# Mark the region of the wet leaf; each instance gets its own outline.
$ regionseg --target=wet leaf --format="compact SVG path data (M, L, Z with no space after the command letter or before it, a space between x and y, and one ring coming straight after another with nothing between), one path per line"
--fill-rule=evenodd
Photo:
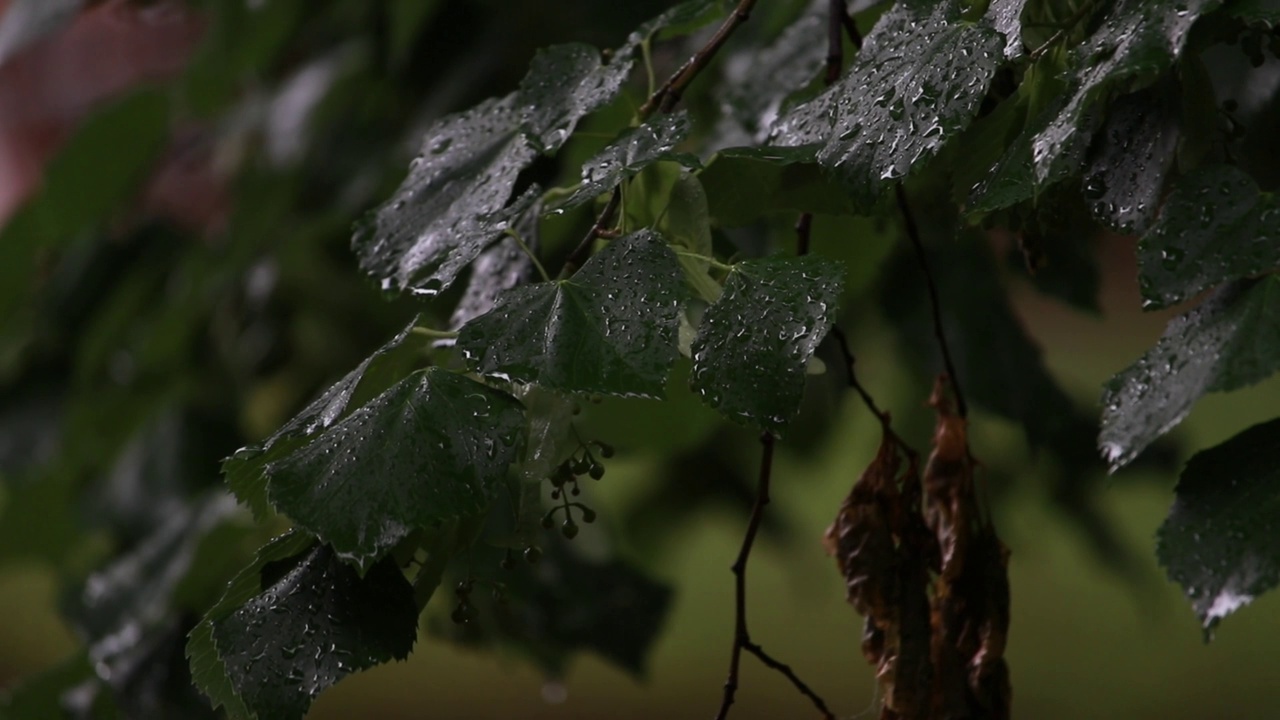
M1280 584L1280 538L1275 521L1280 515L1280 418L1251 427L1221 444L1197 454L1188 461L1175 490L1176 500L1158 534L1157 553L1171 580L1182 587L1205 629L1206 639L1220 620Z
M1234 0L1227 4L1227 13L1251 25L1265 24L1273 27L1280 24L1280 6L1272 0Z
M612 100L619 92L631 69L630 57L623 57L607 65L602 65L600 51L586 44L556 45L540 51L532 59L530 68L516 95L516 104L522 108L521 126L543 153L550 154L559 148L573 132L579 120Z
M470 279L450 318L450 327L456 329L493 309L498 297L504 292L535 279L536 269L529 256L514 238L506 237L479 255L473 264ZM538 220L541 213L540 205L536 204L520 220L514 229L535 254L540 246L538 239Z
M516 460L525 425L522 406L513 397L441 368L429 368L406 378L327 429L308 444L264 467L270 501L277 509L333 547L337 556L367 568L415 529L427 529L442 521L479 512L494 497L510 463Z
M802 149L742 147L724 150L714 156L699 176L708 192L710 214L719 225L729 227L746 225L770 214L808 212L827 214L855 214L859 208L836 178L813 161L813 154Z
M1070 87L1061 110L1036 136L1032 146L1037 183L1045 184L1078 162L1098 125L1097 105L1113 89L1135 90L1154 81L1157 76L1172 66L1181 53L1190 28L1200 16L1220 4L1220 0L1185 0L1171 4L1160 0L1117 0L1098 24L1093 36L1073 51Z
M1113 103L1094 146L1082 189L1095 218L1117 232L1125 234L1144 233L1155 219L1159 206L1165 181L1173 165L1179 138L1177 96L1171 82L1164 82L1142 91L1124 96Z
M800 257L779 256L737 263L729 273L721 298L706 311L692 346L693 368L689 386L708 404L732 419L776 432L789 423L798 410L803 395L807 362L833 323L843 285L843 266L814 254Z
M522 113L515 93L499 100L488 100L469 110L442 118L426 131L419 154L411 164L408 176L392 198L358 224L352 243L362 270L379 280L383 290L435 295L450 286L459 273L502 233L510 220L499 215L511 196L518 175L537 155L536 149L520 130Z
M993 0L988 8L987 14L996 30L1005 37L1004 57L1008 59L1018 59L1026 54L1022 39L1021 28L1021 14L1027 0Z
M1140 287L1146 308L1162 308L1184 301L1199 292L1227 281L1268 272L1280 265L1280 204L1272 194L1260 192L1256 183L1244 172L1232 166L1220 165L1200 169L1181 178L1167 200L1155 225L1140 241L1138 250Z
M248 710L263 719L303 718L315 696L347 675L395 659L405 659L415 642L418 614L411 587L390 557L372 566L363 578L351 567L340 562L327 546L321 545L300 556L266 565L262 570L262 591L230 614L212 621L212 641L231 685Z
M314 549L315 539L306 533L291 530L269 542L259 549L252 563L233 578L220 599L189 634L185 657L190 661L193 682L210 700L214 709L223 707L230 718L254 718L229 676L227 667L214 645L213 622L228 617L271 584L270 580L264 581L263 570L269 564L295 557Z
M223 469L230 487L240 500L249 506L257 518L265 517L270 511L263 471L267 464L305 445L311 437L327 429L351 411L400 380L408 371L413 351L405 343L417 321L416 317L402 331L360 363L357 367L328 389L264 441L241 449L224 462Z
M502 294L494 310L461 328L458 344L476 372L573 392L663 397L666 376L676 356L676 333L683 286L681 269L675 255L656 232L645 230L618 239L596 254L572 278L523 286Z
M959 2L940 2L930 14L924 14L918 5L899 3L883 16L868 37L848 73L828 91L782 116L769 135L773 144L787 146L821 144L817 159L847 183L856 203L871 205L892 182L902 179L921 166L973 120L999 62L1003 39L987 22L962 22Z
M1114 471L1129 462L1153 441L1179 423L1203 393L1243 388L1265 379L1280 368L1280 278L1270 277L1256 282L1245 282L1223 288L1197 307L1171 321L1159 342L1133 365L1111 379L1106 386L1099 447Z
M688 115L682 111L674 114L663 114L636 128L629 130L583 165L580 185L566 198L553 204L549 210L561 211L586 203L611 190L623 180L631 177L646 167L660 160L677 160L696 168L696 160L674 152L674 148L689 133L690 123Z

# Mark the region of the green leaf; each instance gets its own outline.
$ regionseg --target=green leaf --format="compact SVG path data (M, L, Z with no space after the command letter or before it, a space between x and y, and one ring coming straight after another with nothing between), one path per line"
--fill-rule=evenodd
M1170 4L1161 0L1118 0L1098 25L1092 37L1074 51L1071 85L1061 110L1034 138L1033 153L1037 183L1044 184L1078 163L1097 126L1096 106L1113 90L1135 90L1152 82L1178 59L1191 27L1200 16L1220 4L1220 0L1184 0Z
M1280 204L1272 194L1260 192L1256 183L1244 172L1232 166L1220 165L1200 169L1181 178L1168 198L1156 223L1140 241L1138 249L1140 287L1146 308L1161 308L1181 302L1201 291L1227 281L1268 272L1280 265Z
M866 40L851 68L841 81L820 96L783 116L770 134L773 144L796 146L821 143L818 160L834 171L847 183L857 204L870 206L892 182L902 179L921 166L973 120L997 67L1004 40L986 21L975 23L962 21L960 2L939 2L930 14L923 13L921 6L900 2L882 17Z
M558 213L585 203L613 189L623 180L631 177L646 167L660 160L675 160L694 167L698 166L696 159L672 151L674 147L687 136L690 126L688 115L682 111L669 115L661 115L636 128L632 128L583 165L580 185L565 199L552 204L550 210Z
M237 719L257 717L245 704L237 688L228 674L228 669L214 643L213 624L230 616L271 584L263 581L262 571L268 564L301 555L314 547L315 539L308 534L291 530L260 547L253 562L234 577L221 598L190 633L185 654L190 662L193 682L211 701L213 708L225 707L228 717Z
M451 285L463 268L502 233L510 221L501 212L511 195L518 175L538 155L535 147L521 131L522 112L515 93L499 100L488 100L470 110L443 118L426 131L419 154L410 165L410 173L393 197L358 224L352 243L362 270L379 280L384 291L408 291L422 295L435 295Z
M1223 443L1193 456L1188 462L1175 489L1176 500L1158 533L1157 553L1171 580L1182 587L1205 629L1207 639L1220 620L1280 584L1280 535L1276 531L1276 519L1280 514L1280 418L1251 427Z
M522 127L544 154L553 153L569 138L580 119L611 101L619 92L631 69L632 64L629 57L620 58L606 66L601 64L601 53L596 48L582 44L565 44L540 50L532 60L530 70L522 82L516 96L516 104L523 108Z
M643 230L616 240L594 256L570 279L523 286L503 294L494 310L462 327L457 343L471 367L480 373L565 391L630 396L662 397L666 378L676 354L676 333L682 289L681 269L674 254L656 232Z
M1099 299L1101 275L1098 265L1096 241L1101 229L1092 221L1077 186L1064 183L1048 190L1039 200L1033 215L1025 220L1021 241L1023 252L1031 256L1019 259L1023 268L1032 263L1031 280L1037 290L1067 303L1078 309L1097 315L1101 314Z
M86 0L15 0L7 4L0 16L0 65L7 63L10 59L37 40L63 27L75 18Z
M729 274L721 298L705 312L692 347L693 366L690 384L703 400L729 418L778 433L795 416L803 396L807 363L834 321L843 284L843 266L816 255L796 257L779 256L737 263Z
M1272 0L1232 0L1227 5L1227 13L1251 26L1262 24L1273 26L1280 25L1280 6Z
M229 615L212 622L212 637L218 656L224 664L228 680L249 711L264 719L302 719L315 696L347 675L395 659L406 659L415 641L418 612L411 587L390 557L374 565L363 578L351 567L339 561L329 547L321 545L298 557L264 566L262 573L263 590Z
M464 292L450 318L450 326L455 329L492 310L499 296L504 292L534 280L535 267L529 256L514 238L507 237L479 255L473 264L471 275ZM535 236L528 234L525 230L536 229L539 212L535 209L533 213L525 216L535 222L518 225L516 231L531 249L536 248Z
M734 227L746 225L770 214L808 212L826 214L854 214L860 209L846 189L826 170L814 162L812 153L803 149L743 147L727 149L716 154L699 175L708 195L710 214L719 226Z
M637 45L655 36L659 39L667 39L693 33L711 23L724 12L725 0L686 0L677 4L648 21L644 23L631 34L628 45Z
M1128 463L1154 440L1180 422L1203 393L1240 389L1261 381L1280 369L1280 277L1269 277L1256 282L1245 282L1224 287L1201 305L1171 321L1159 342L1133 365L1111 379L1106 385L1099 447L1114 470Z
M1156 217L1165 181L1173 165L1179 138L1177 94L1171 82L1166 82L1123 97L1113 103L1095 145L1085 176L1083 192L1096 219L1121 234L1144 233Z
M339 557L366 568L416 529L428 529L442 521L479 512L492 500L511 463L516 459L525 424L521 405L513 397L441 368L429 368L409 376L335 424L305 446L265 466L270 502L280 511L330 545Z
M711 227L706 193L698 177L690 174L681 174L672 187L668 197L669 201L660 221L658 228L674 247L682 248L690 254L680 254L679 259L686 280L697 296L707 302L713 302L719 297L721 290L720 284L709 275L710 267L710 258L714 254Z
M231 490L253 510L255 517L262 518L270 513L263 470L269 462L282 457L306 444L311 437L331 426L350 411L397 382L408 372L412 349L404 345L416 322L416 318L386 344L377 350L264 441L241 449L224 462L223 469Z

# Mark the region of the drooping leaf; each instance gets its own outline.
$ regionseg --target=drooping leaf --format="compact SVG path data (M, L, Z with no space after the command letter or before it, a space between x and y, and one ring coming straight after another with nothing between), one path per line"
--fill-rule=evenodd
M1165 180L1172 167L1179 138L1176 98L1170 83L1161 83L1153 87L1121 98L1112 104L1107 119L1096 141L1082 190L1095 218L1117 232L1125 234L1144 233L1156 217Z
M1280 514L1280 419L1253 426L1221 444L1197 454L1189 460L1175 489L1175 501L1158 533L1157 553L1170 578L1182 587L1204 627L1207 638L1221 619L1245 606L1261 594L1280 584L1280 535L1276 531L1276 519Z
M843 268L839 264L815 255L796 257L778 256L734 264L720 299L706 311L692 346L693 366L690 385L706 403L732 419L779 432L796 414L803 396L807 363L834 320L843 284Z
M746 225L770 214L807 212L831 214L854 214L860 209L835 177L813 161L813 154L803 149L742 147L725 150L716 154L698 176L708 191L710 214L719 225L730 227Z
M1060 175L1066 166L1077 164L1091 140L1098 123L1095 105L1114 89L1135 90L1154 81L1159 74L1172 66L1181 53L1189 31L1199 17L1220 4L1220 0L1187 0L1171 3L1148 0L1117 0L1098 24L1091 38L1074 50L1071 86L1061 110L1036 136L1033 145L1034 166L1037 182L1043 184Z
M533 201L533 195L525 196L511 207L506 207L519 174L541 152L552 153L568 139L579 119L615 98L631 67L631 52L621 52L610 65L602 65L599 52L585 45L563 45L539 53L517 91L501 99L487 101L470 110L441 119L425 132L420 153L411 164L410 173L394 196L359 224L352 242L362 269L379 280L384 290L434 296L452 284L462 269L498 238Z
M524 428L523 408L513 397L441 368L429 368L406 378L322 432L307 445L267 464L263 471L272 505L331 546L338 556L367 568L414 530L482 510L494 496L511 462L516 459Z
M214 643L213 623L228 617L271 585L271 580L264 580L263 570L269 564L300 556L314 549L316 539L305 533L292 530L268 542L259 549L252 563L237 574L228 585L220 600L209 610L189 635L185 654L190 662L193 682L209 699L214 709L223 707L230 718L251 718L255 716L245 704L236 685L232 682L225 664Z
M612 189L620 182L655 162L666 159L675 160L696 167L696 159L674 152L674 148L689 133L690 123L688 115L682 111L674 114L663 114L638 127L628 131L583 165L580 185L566 198L552 204L551 211L561 211L586 203Z
M567 44L553 46L539 52L532 60L530 69L516 94L516 103L522 110L522 127L543 153L550 154L559 148L573 132L578 121L587 114L598 109L615 97L629 74L632 64L629 57L622 57L607 65L602 64L600 50L584 44Z
M1125 465L1153 441L1180 422L1203 393L1243 388L1265 379L1280 368L1280 278L1269 277L1259 281L1238 283L1223 288L1196 308L1171 321L1160 341L1133 365L1111 379L1105 387L1099 448L1114 470Z
M212 640L218 656L224 665L228 681L247 709L262 719L302 719L315 696L347 675L393 659L405 659L415 642L418 610L414 603L412 588L390 557L372 566L363 578L353 568L339 561L330 547L320 545L300 556L270 564L261 569L263 590L229 615L212 621Z
M772 144L790 146L819 144L818 161L835 171L848 184L855 202L871 205L889 185L916 170L970 124L997 68L1004 39L986 22L962 21L960 3L948 1L937 4L930 13L911 3L899 3L882 17L868 37L848 73L824 94L782 116L770 134Z
M661 397L676 350L676 333L683 282L677 258L657 233L645 229L616 240L594 256L570 279L523 286L503 294L493 311L468 323L461 330L457 343L476 372L573 392Z
M1256 183L1242 171L1227 164L1200 169L1181 178L1166 201L1157 222L1141 240L1138 248L1140 289L1144 298L1144 307L1161 308L1181 302L1201 291L1228 281L1268 272L1280 265L1280 203L1271 193L1261 193Z
M260 443L240 449L224 463L223 469L231 490L261 518L270 512L263 472L264 467L271 461L284 456L307 443L309 438L327 429L352 410L398 381L408 372L412 351L404 344L416 322L416 318L402 331L360 363L357 367L328 389L268 438Z
M419 155L411 163L409 175L393 197L359 224L352 243L363 270L380 281L383 289L433 296L449 286L465 266L500 235L510 220L499 215L512 193L518 174L536 157L537 151L520 129L522 115L516 93L497 100L488 100L467 111L443 118L426 131Z
M1048 189L1039 200L1033 214L1025 219L1018 249L1013 252L1021 256L1018 261L1030 275L1033 285L1040 291L1086 312L1100 314L1099 296L1101 277L1097 256L1097 237L1101 229L1093 222L1076 186L1064 184Z

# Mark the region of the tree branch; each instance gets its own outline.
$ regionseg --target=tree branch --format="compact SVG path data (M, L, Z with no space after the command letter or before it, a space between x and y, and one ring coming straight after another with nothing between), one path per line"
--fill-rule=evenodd
M757 493L750 518L739 553L732 567L732 571L735 576L735 614L734 641L731 653L729 672L724 687L724 692L716 719L723 720L727 717L738 689L741 654L744 649L757 657L766 665L787 677L800 692L810 699L826 719L834 720L834 716L821 698L799 679L789 666L779 662L764 652L762 648L751 640L746 619L746 569L756 536L762 521L765 507L770 501L770 485L775 439L772 433L766 432L761 435L762 453Z
M967 408L942 323L939 295L915 219L908 202L906 193L901 183L895 185L895 194L898 206L903 218L906 233L915 250L922 272L924 273L930 300L934 332L956 400L957 412L961 418L967 417Z
M669 113L679 101L688 85L711 61L719 50L737 28L748 20L757 0L741 0L738 4L703 48L699 50L652 95L640 109L639 113L642 119L658 109Z

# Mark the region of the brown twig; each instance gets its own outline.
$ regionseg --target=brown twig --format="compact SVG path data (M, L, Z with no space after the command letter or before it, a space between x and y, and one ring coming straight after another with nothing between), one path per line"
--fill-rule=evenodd
M663 112L671 112L682 96L685 89L711 61L719 50L737 28L748 19L757 0L740 0L738 5L706 44L699 50L658 89L637 112L641 123L659 109ZM620 188L616 186L610 200L582 241L575 247L566 260L560 273L560 278L567 278L586 262L595 240L603 236L613 216L618 210L621 200Z
M772 433L766 432L761 435L762 453L757 494L741 548L731 570L735 576L735 616L734 637L729 670L716 720L725 720L734 701L739 682L739 673L741 654L744 649L759 658L766 666L778 671L788 678L799 691L811 700L824 717L833 720L834 716L827 707L824 701L797 677L790 667L772 658L757 644L751 640L746 619L746 573L747 565L763 516L765 507L770 501L770 485L775 439Z
M840 20L851 43L860 50L862 46L863 39L854 19L846 13L842 13Z
M967 407L943 327L939 295L915 219L908 202L906 193L901 183L895 185L895 194L898 206L904 222L906 233L913 246L925 278L930 300L934 331L955 398L958 416L967 418Z
M843 67L843 55L842 18L848 18L846 0L829 0L828 7L828 51L826 59L826 66L825 83L828 87L837 81Z
M748 20L757 0L741 0L706 44L699 50L660 87L654 93L638 111L642 119L658 109L669 113L682 97L684 91L691 82L711 61L719 50L737 28Z

